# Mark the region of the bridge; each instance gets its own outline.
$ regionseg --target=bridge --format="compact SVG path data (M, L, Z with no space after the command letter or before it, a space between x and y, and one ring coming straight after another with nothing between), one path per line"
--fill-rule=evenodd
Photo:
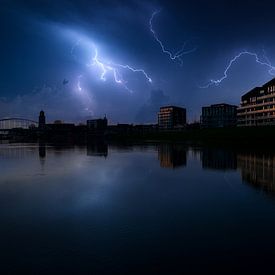
M6 131L8 131L15 128L20 128L27 129L33 126L38 127L38 123L39 122L28 119L22 118L2 118L4 119L0 119L0 130L1 132Z

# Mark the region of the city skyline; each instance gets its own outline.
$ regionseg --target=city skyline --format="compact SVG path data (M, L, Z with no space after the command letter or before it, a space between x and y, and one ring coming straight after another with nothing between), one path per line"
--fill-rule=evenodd
M164 1L92 1L80 1L76 3L66 0L53 4L46 1L40 5L33 1L4 1L1 15L3 42L0 46L0 51L3 67L1 86L0 117L18 116L31 118L42 109L52 116L48 119L60 118L65 121L79 122L89 117L102 117L107 113L112 123L147 123L156 121L156 114L160 106L170 105L183 106L188 110L188 122L199 120L201 106L224 102L239 105L241 96L247 91L268 81L273 77L274 44L270 34L274 25L272 21L272 5L266 1L253 4L243 1L236 8L229 0L219 6L217 0L205 4L202 0L195 3L175 2L168 4ZM234 23L230 20L234 11ZM253 20L257 14L259 20Z

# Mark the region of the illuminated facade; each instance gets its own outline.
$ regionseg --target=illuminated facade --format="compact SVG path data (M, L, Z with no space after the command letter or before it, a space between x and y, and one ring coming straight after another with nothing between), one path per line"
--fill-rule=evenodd
M275 125L275 78L270 81L261 87L257 87L253 89L241 97L241 103L239 108L237 112L238 122L238 126L258 126Z
M186 109L184 108L173 106L166 106L160 108L160 112L158 114L158 121L159 129L164 130L183 128L186 124Z
M232 127L236 126L237 122L237 107L238 106L221 103L223 104L215 104L210 106L204 107L202 107L201 124L202 128L217 128Z

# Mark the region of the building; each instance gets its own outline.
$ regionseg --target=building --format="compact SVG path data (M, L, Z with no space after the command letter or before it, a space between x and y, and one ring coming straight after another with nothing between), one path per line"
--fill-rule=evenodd
M48 132L49 131L53 131L55 133L64 133L68 132L72 133L74 131L75 125L72 123L64 123L60 121L56 121L53 123L46 124Z
M233 127L237 125L237 106L223 103L221 104L215 104L210 106L204 107L202 107L201 123L201 127L204 128L216 128Z
M173 106L165 106L160 108L160 112L158 114L158 125L160 130L170 130L175 129L182 128L186 126L186 109L184 108Z
M39 129L45 129L46 121L45 114L43 110L40 111L39 120Z
M106 117L102 118L104 119L97 119L87 120L87 127L88 131L105 131L107 129L108 121Z
M275 125L275 78L265 84L261 87L256 87L241 97L241 101L240 106L237 111L238 126L258 126Z

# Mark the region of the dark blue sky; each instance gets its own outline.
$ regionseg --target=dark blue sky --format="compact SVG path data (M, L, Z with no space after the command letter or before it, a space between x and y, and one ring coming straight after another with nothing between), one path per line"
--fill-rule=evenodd
M264 0L254 3L250 1L88 1L81 0L75 1L62 0L57 1L1 1L0 20L1 35L0 52L1 63L0 70L0 117L17 116L35 118L42 107L50 120L61 118L68 121L80 121L89 116L97 117L107 114L111 122L155 122L158 107L165 104L183 105L187 108L189 122L199 118L202 105L223 102L238 104L242 94L257 85L261 85L272 78L273 70L272 64L275 64L275 39L273 32L275 25L273 12L275 3ZM149 22L153 12L159 10L153 21L153 29L166 48L174 54L186 42L186 49L197 49L193 52L182 56L182 65L165 54L151 32ZM233 63L227 74L227 78L218 85L211 85L207 88L200 88L213 80L221 79L231 59L245 50L251 53L242 55ZM134 72L125 65L144 70ZM68 80L67 84L63 84L64 79Z

